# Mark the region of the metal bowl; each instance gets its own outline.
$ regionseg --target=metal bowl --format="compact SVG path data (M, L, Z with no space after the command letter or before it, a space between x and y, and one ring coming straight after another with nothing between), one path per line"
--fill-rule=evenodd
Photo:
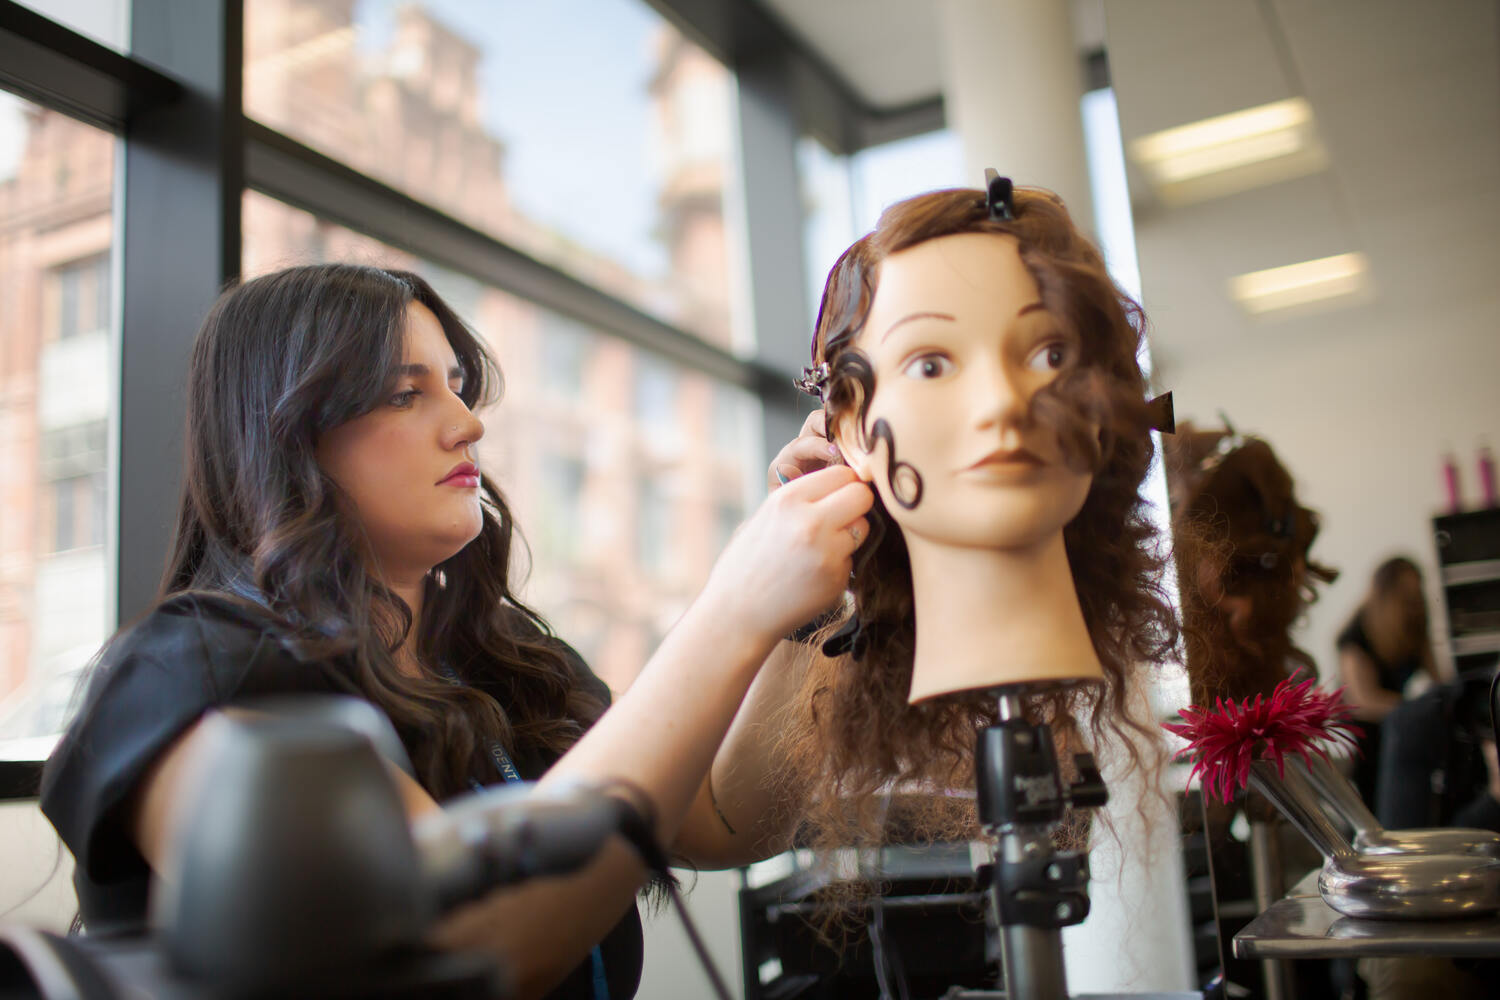
M1329 906L1345 916L1364 919L1407 920L1457 919L1484 916L1500 911L1500 861L1470 856L1446 854L1337 855L1328 859L1317 880L1321 896Z
M1448 854L1500 858L1500 835L1488 830L1460 828L1432 828L1430 829L1376 830L1361 832L1356 835L1354 846L1360 853L1368 855L1421 854Z

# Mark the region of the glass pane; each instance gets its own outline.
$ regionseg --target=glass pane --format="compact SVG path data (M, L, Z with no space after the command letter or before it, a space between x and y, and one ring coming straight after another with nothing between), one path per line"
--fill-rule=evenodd
M954 187L980 187L983 179L963 177L961 142L955 132L944 129L861 150L852 156L838 156L809 136L800 141L797 152L799 180L805 209L803 239L813 326L826 278L837 259L852 242L874 228L882 211L890 204L924 191Z
M727 71L638 0L570 0L554 3L499 0L481 5L457 0L259 0L246 6L245 99L247 114L718 346L751 347L730 325L731 239L725 234L733 83Z
M130 0L18 0L22 5L33 9L75 31L118 51L125 52L129 47Z
M38 758L46 755L52 737L62 729L82 669L114 626L105 538L113 486L108 471L108 443L113 432L110 402L116 380L112 276L114 136L0 92L0 302L0 477L0 676L0 756Z
M244 199L246 274L332 259L406 267L424 275L489 344L505 374L506 398L483 415L487 433L479 447L482 466L504 489L532 555L532 567L519 591L616 691L629 684L672 623L684 612L731 533L763 492L759 402L747 393L680 367L510 294L418 259L253 192Z

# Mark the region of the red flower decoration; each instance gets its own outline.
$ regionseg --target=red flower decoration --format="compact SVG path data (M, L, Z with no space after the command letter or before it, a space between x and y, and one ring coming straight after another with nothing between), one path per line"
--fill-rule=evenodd
M1341 700L1342 688L1332 693L1320 690L1311 676L1297 684L1295 675L1278 684L1268 700L1260 694L1239 704L1217 698L1213 710L1191 706L1180 711L1183 723L1163 723L1164 728L1190 742L1177 756L1191 756L1195 763L1188 782L1202 774L1204 791L1227 802L1248 783L1252 760L1273 760L1282 775L1286 758L1297 754L1310 764L1312 752L1327 759L1327 747L1341 743L1353 746L1361 730L1350 721L1350 708Z

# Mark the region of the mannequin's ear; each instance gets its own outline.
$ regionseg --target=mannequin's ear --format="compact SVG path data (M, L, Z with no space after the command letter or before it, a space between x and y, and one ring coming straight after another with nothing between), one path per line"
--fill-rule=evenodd
M834 440L844 460L860 479L866 482L872 482L874 478L874 467L873 456L865 446L864 437L859 431L857 410L851 408L835 419L831 420Z

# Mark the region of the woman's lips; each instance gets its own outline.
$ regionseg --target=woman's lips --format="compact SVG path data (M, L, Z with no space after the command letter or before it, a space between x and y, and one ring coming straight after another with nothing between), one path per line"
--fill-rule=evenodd
M478 487L480 483L479 470L471 463L460 463L445 476L438 484L460 488L470 489Z

